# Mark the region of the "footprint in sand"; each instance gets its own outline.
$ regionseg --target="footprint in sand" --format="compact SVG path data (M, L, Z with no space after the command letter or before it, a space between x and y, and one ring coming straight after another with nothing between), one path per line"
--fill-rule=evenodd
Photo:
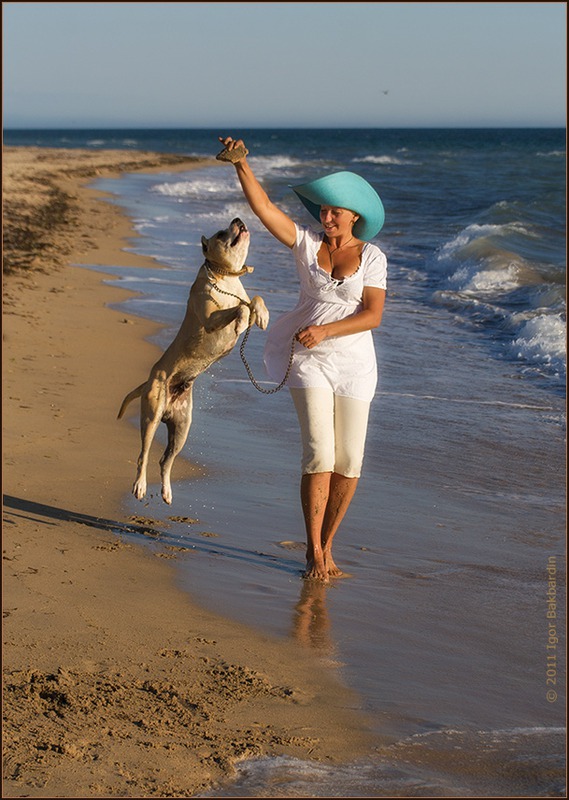
M156 526L161 524L160 522L152 518L145 517L140 515L131 515L128 519L132 522L144 526Z

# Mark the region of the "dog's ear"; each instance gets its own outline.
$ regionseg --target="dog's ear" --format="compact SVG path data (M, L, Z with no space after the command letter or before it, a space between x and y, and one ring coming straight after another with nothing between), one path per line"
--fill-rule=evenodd
M208 239L204 236L201 237L202 250L204 255L208 254L207 253L208 245Z

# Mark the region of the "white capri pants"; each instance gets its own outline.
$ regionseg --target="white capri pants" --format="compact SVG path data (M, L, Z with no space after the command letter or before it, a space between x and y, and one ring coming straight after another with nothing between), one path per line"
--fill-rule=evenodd
M349 478L360 476L364 453L370 402L342 396L335 395L331 389L323 388L289 388L296 409L300 425L303 449L302 462L302 474L310 474L324 472L334 472Z

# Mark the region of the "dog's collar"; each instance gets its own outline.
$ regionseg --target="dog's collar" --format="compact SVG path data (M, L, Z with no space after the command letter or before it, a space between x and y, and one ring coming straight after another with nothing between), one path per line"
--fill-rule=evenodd
M204 265L207 271L222 276L239 277L243 275L254 271L254 267L244 265L241 270L235 271L231 271L220 265L216 265L206 259Z

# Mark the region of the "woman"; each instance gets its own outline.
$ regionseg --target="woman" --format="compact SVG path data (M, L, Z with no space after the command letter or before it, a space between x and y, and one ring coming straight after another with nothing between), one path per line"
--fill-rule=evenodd
M332 558L332 542L354 495L361 472L370 404L377 382L377 367L371 331L380 325L386 293L386 259L380 248L367 242L381 230L384 219L383 205L375 190L361 177L349 172L334 173L293 189L310 213L321 222L324 230L319 233L298 225L272 203L254 175L246 158L247 151L242 140L219 137L233 162L246 199L253 212L272 235L292 250L296 261L301 287L299 302L294 310L283 315L269 329L265 352L265 363L270 377L280 383L288 367L293 339L297 342L287 383L299 418L303 447L301 499L307 535L306 568L304 577L325 581L343 574Z

